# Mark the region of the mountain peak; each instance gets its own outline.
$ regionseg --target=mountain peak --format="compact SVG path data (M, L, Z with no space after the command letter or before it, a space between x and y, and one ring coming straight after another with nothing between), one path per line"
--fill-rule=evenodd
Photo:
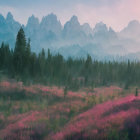
M46 17L50 18L48 17L52 18L57 19L57 16L53 13L51 13Z
M27 26L32 25L39 25L39 19L37 18L33 15L30 17L29 18L27 24Z
M54 22L58 22L57 17L55 14L52 13L42 18L42 23L41 21L42 24L47 22L51 22L49 23Z
M129 22L128 26L123 29L120 33L120 35L124 38L130 38L136 40L136 39L139 40L140 34L140 25L139 21L135 20L133 20Z
M81 25L87 28L90 28L90 25L88 23L83 23L85 24Z
M75 29L80 27L80 24L78 20L78 17L74 15L75 16L72 16L70 20L67 22L66 23L64 26L64 28L68 28L66 27L71 28L75 28Z
M42 18L42 20L40 26L44 33L45 30L47 32L52 31L53 33L60 34L62 27L62 26L59 20L58 20L56 15L52 13Z
M5 20L4 16L0 14L0 22L6 21Z
M82 26L84 32L88 35L88 34L92 34L92 29L88 23L84 23Z
M14 20L13 19L13 14L12 16L11 12L8 12L6 19L8 21Z
M78 22L78 17L74 15L74 16L71 17L70 21L73 22Z
M32 14L33 15L30 17L28 18L33 19L38 19Z
M78 20L77 16L72 16L70 20L66 22L66 24L64 26L63 32L63 36L66 38L73 39L80 38L80 36L86 35L84 34L84 30L80 24Z
M107 29L106 23L105 25L103 22L100 22L96 24L95 27L96 28L102 28L100 27Z
M138 32L140 31L140 25L139 21L135 20L133 20L129 22L127 27L124 28L121 32L121 33L130 34L133 32L137 33Z
M107 24L102 23L104 22L100 22L96 24L94 29L94 33L98 32L102 31L100 32L104 32L108 31L108 29L106 25Z
M140 25L139 21L135 20L133 20L129 22L128 27L135 27L140 26Z

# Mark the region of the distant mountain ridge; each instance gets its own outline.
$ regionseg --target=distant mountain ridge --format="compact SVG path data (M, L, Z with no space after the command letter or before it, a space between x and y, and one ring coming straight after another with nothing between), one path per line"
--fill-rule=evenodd
M74 16L62 26L61 22L58 19L56 15L52 13L42 18L41 22L39 22L39 19L33 15L29 17L26 25L22 25L14 19L12 13L11 15L10 11L5 19L4 16L0 15L0 44L3 41L9 43L10 47L13 48L15 43L17 33L21 26L23 27L27 38L31 38L31 45L33 51L38 52L43 48L47 51L48 47L53 53L60 53L66 57L66 58L70 56L77 57L86 57L87 54L90 54L92 57L101 58L103 59L108 57L109 58L113 56L115 57L118 56L132 56L140 52L140 23L136 20L130 22L127 27L126 27L120 32L115 32L110 26L108 29L107 25L102 22L96 24L92 29L88 23L81 25L79 21L78 22L78 17ZM140 59L139 55L135 55L139 57L136 59Z

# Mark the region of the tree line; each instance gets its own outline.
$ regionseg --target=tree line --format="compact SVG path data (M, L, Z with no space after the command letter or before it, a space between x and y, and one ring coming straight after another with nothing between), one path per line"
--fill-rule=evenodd
M94 88L96 86L104 86L112 84L118 84L124 86L127 88L132 85L140 85L140 62L130 62L128 59L128 62L123 62L111 61L105 62L93 60L89 54L86 59L81 58L73 59L70 56L68 59L64 59L62 55L58 53L53 56L49 49L46 53L44 49L38 54L31 51L30 39L26 40L26 37L23 29L21 28L18 32L14 49L10 49L9 44L2 43L0 49L0 71L4 74L6 74L9 78L13 78L17 80L20 80L26 83L41 83L49 85L66 86L74 90L78 89L80 87L90 87Z

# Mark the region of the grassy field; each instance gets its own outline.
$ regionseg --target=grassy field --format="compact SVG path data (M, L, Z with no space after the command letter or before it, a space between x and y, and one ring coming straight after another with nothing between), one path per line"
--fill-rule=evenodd
M42 85L36 85L24 86L21 82L17 82L10 80L0 81L0 138L3 140L129 140L134 139L138 140L140 133L140 123L139 119L140 115L140 96L135 97L135 87L132 87L127 90L125 90L117 86L100 87L92 89L88 88L84 88L79 90L75 92L71 91L65 91L63 87L58 87L54 86L50 87Z

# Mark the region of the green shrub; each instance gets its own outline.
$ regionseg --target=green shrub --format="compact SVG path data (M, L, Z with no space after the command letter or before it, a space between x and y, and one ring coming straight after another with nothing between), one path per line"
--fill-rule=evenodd
M1 98L5 100L24 100L26 97L25 91L23 90L21 91L17 89L13 91L1 92L0 93L0 98Z

